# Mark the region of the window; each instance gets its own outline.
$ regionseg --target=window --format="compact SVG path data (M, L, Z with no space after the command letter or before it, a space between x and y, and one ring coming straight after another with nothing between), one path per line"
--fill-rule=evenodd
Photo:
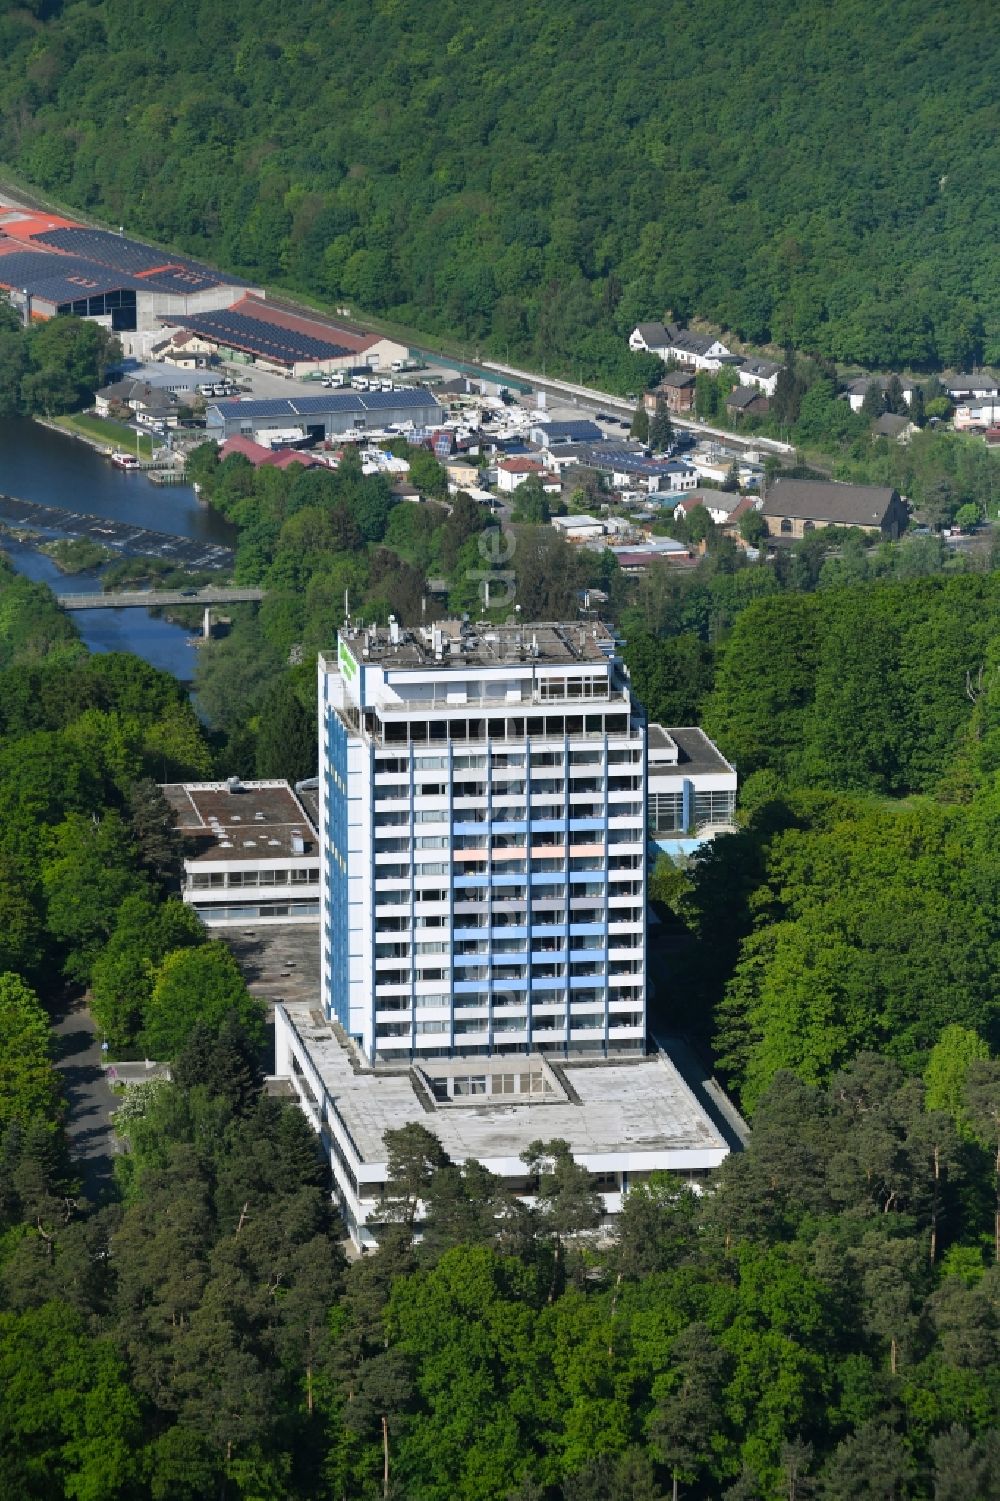
M485 1096L487 1092L487 1081L485 1076L455 1076L453 1090L454 1097L481 1095Z
M673 793L651 793L648 800L649 826L652 834L682 831L684 827L683 795L680 791Z
M783 534L791 534L793 530L793 525L791 520L787 518L782 518L780 524L780 532Z
M694 826L699 829L707 825L731 822L735 815L735 799L736 795L734 790L712 790L695 793Z

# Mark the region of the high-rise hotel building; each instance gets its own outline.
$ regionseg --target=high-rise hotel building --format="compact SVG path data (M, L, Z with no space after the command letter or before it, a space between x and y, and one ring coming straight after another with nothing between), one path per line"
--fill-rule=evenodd
M573 1058L643 1054L646 1030L645 914L646 724L612 634L602 624L442 624L406 631L391 621L388 628L345 627L339 634L336 658L319 662L322 995L326 1014L350 1035L370 1064L527 1053Z

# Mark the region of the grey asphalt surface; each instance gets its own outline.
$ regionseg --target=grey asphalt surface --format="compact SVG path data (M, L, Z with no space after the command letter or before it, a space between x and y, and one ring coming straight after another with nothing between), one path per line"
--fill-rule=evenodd
M113 1163L115 1140L111 1117L114 1099L105 1079L100 1045L92 1018L81 1002L54 1017L53 1026L56 1042L56 1063L63 1075L68 1108L67 1129L72 1153L80 1172L86 1197L95 1203L107 1198L113 1190Z

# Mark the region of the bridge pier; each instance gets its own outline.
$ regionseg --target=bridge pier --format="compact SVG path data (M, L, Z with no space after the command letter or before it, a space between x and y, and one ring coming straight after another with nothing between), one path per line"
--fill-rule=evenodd
M211 615L211 606L206 604L203 619L203 639L207 641L211 639L212 630Z

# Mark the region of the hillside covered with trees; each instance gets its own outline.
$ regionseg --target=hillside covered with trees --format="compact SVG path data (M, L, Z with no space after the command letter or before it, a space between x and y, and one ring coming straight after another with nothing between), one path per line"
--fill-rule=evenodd
M995 89L999 41L989 5L954 12L925 0L843 0L835 6L632 0L614 6L537 0L514 11L479 0L410 6L390 0L306 0L291 13L260 0L163 6L148 0L21 4L0 3L0 163L75 208L316 297L461 337L477 348L627 385L633 372L622 337L637 320L673 314L710 319L750 341L773 342L864 365L924 368L1000 359L999 259L990 217L979 210L1000 188Z
M89 656L48 589L0 569L0 1493L33 1501L710 1501L997 1501L1000 1070L994 976L999 962L997 632L1000 595L989 555L955 573L936 538L868 551L849 535L829 558L819 537L796 543L780 569L747 564L718 542L690 574L608 583L630 639L635 685L668 722L703 717L744 771L742 824L686 872L657 870L659 911L692 934L656 995L660 1014L714 1043L724 1075L753 1122L748 1150L730 1157L704 1194L667 1179L631 1192L615 1237L596 1235L601 1211L590 1175L556 1142L540 1143L525 1167L537 1190L530 1208L476 1162L452 1163L423 1124L391 1134L381 1249L348 1265L325 1166L302 1112L261 1089L262 1014L228 953L175 897L180 852L155 780L225 774L239 753L267 773L310 770L312 654L345 586L371 611L406 607L426 568L440 568L460 591L468 561L483 566L478 517L466 507L391 505L379 476L295 470L275 476L199 451L196 465L213 503L239 526L238 569L274 590L255 627L241 617L199 676L216 728L207 732L176 682L128 655ZM51 1017L82 993L116 1053L170 1057L173 1080L143 1083L118 1098L115 1172L95 1186L72 1153ZM546 527L522 524L513 558L524 599L534 602L580 582ZM428 1209L420 1239L413 1234L417 1199Z

